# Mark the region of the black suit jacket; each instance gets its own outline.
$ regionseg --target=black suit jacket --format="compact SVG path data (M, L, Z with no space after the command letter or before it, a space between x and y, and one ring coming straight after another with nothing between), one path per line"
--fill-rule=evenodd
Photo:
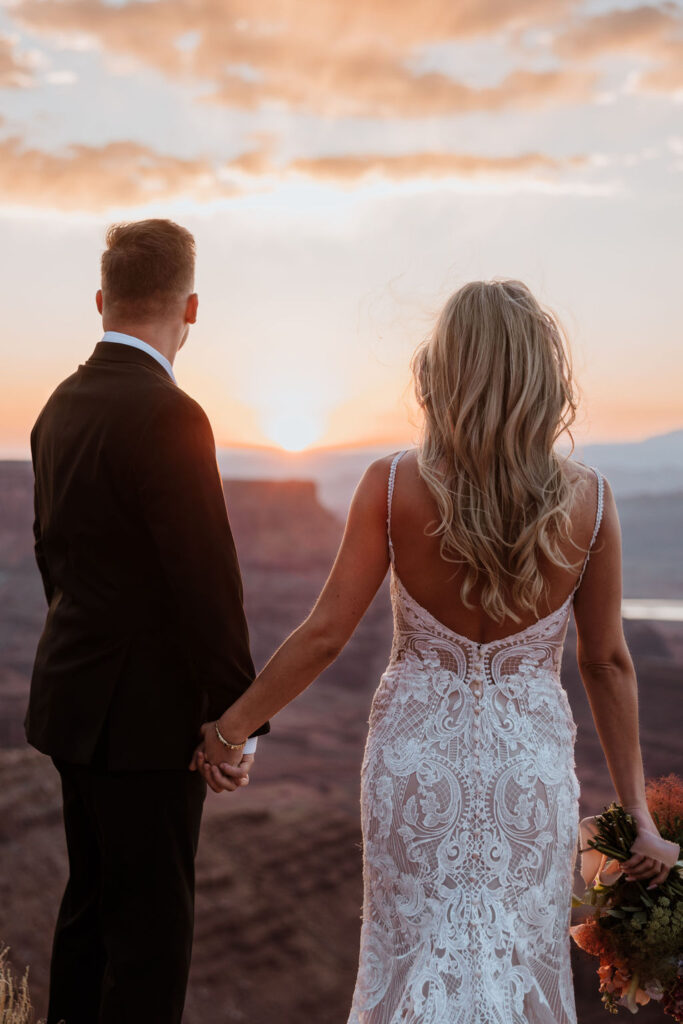
M34 666L26 725L28 742L52 757L78 764L90 763L97 748L111 770L177 769L187 767L203 721L218 717L247 687L255 676L242 602L242 582L224 500L210 424L200 406L176 386L154 358L129 346L101 341L90 359L56 389L38 418L31 435L35 482L35 549L49 607ZM270 730L267 722L254 735Z

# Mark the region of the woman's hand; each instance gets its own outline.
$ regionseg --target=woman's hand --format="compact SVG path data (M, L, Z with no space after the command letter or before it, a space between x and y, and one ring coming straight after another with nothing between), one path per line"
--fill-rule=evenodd
M254 755L243 755L242 750L230 750L218 738L214 722L207 722L201 728L202 740L194 753L189 770L200 772L211 789L217 793L234 790L249 783L249 770L254 760Z
M639 881L650 879L650 883L647 888L653 888L666 880L670 870L662 861L636 853L627 860L622 862L621 866L628 880L635 880ZM649 833L656 836L660 835L647 807L638 805L623 808L636 820L638 835Z

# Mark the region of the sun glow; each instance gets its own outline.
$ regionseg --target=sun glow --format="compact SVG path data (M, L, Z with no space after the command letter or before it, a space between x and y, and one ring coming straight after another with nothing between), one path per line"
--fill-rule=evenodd
M299 452L318 444L327 436L331 412L339 402L339 380L330 379L331 375L323 368L312 366L314 353L302 351L292 354L292 349L283 347L278 351L269 353L270 359L264 360L245 391L255 409L262 434L266 439L286 451Z
M305 409L276 412L265 417L264 428L269 438L282 448L291 452L298 452L310 446L320 439L322 432L322 424L319 417Z

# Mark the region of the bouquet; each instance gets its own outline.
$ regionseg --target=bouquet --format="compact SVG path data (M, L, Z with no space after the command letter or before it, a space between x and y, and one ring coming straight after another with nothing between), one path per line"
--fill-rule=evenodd
M574 897L573 906L589 905L595 912L586 920L569 930L578 947L599 959L599 986L605 1008L611 1013L618 1013L618 1005L624 1005L633 1013L652 999L659 1001L664 1012L683 1024L683 859L679 859L683 840L683 781L673 774L657 780L649 780L646 789L648 808L661 836L638 831L636 820L619 805L613 803L599 816L581 820L581 873L588 887L582 898ZM628 881L619 867L619 862L627 860L635 852L659 859L671 868L665 881L649 891L639 880Z

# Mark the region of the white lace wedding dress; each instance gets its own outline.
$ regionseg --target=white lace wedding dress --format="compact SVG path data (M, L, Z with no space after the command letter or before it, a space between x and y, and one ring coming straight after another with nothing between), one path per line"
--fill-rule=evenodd
M579 787L573 758L576 727L560 677L561 656L573 599L588 561L590 548L575 589L558 609L529 627L500 640L478 644L444 626L409 595L395 571L390 529L391 505L398 455L392 464L389 481L388 519L394 635L391 659L373 699L362 771L361 809L364 840L364 901L359 970L349 1024L576 1024L569 944L571 897L577 848ZM603 480L596 469L598 498L592 547L602 518Z

